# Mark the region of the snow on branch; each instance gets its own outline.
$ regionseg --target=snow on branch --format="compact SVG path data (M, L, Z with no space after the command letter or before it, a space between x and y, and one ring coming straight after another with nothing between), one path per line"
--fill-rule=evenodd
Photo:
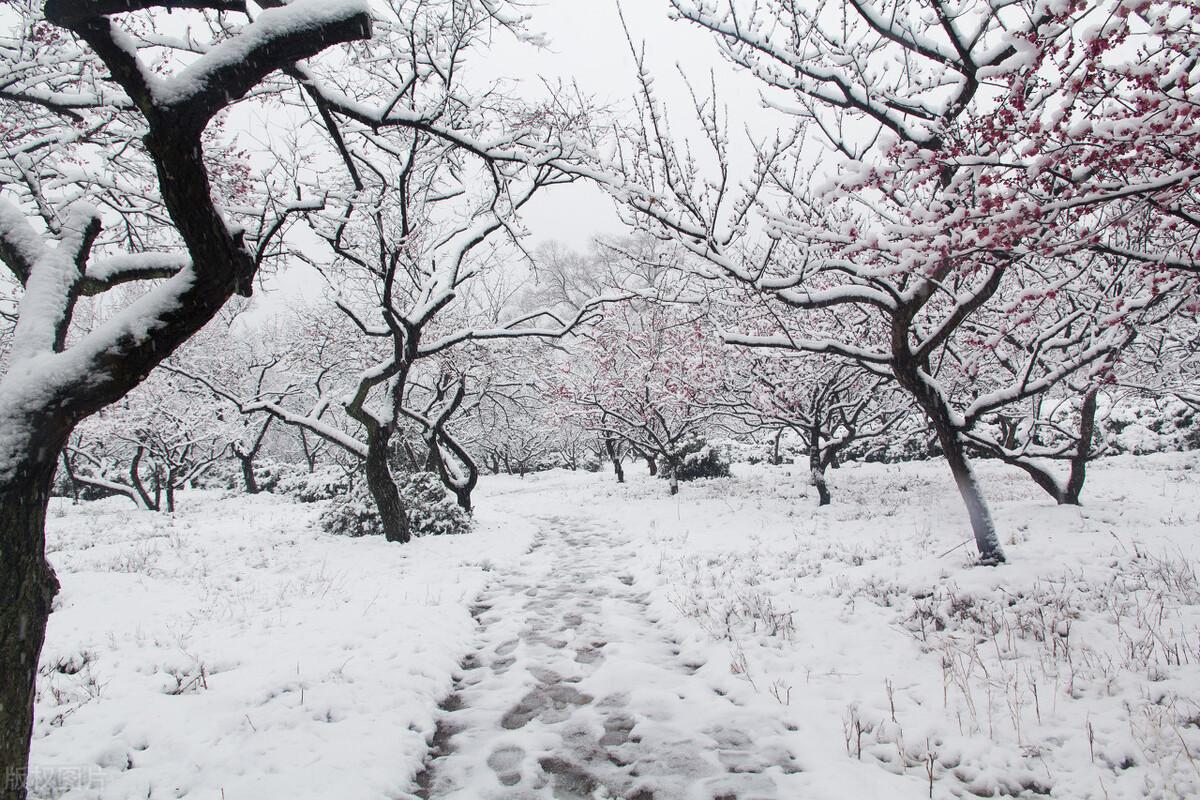
M550 310L542 310L523 315L493 328L474 328L457 331L420 348L419 353L421 357L429 356L466 341L528 337L556 339L566 336L594 315L599 307L632 299L638 295L630 293L606 294L591 299L581 305L572 318L564 320ZM554 327L521 327L524 323L544 317L559 323Z
M174 77L161 79L140 63L126 35L103 17L118 11L157 6L213 7L205 3L86 2L82 0L47 0L46 19L71 30L87 40L113 71L113 75L149 116L166 114L172 123L200 131L217 112L241 98L269 74L317 54L335 44L368 38L371 30L367 0L297 0L285 6L264 10L256 19L227 40L218 44Z
M246 13L247 8L244 0L47 0L46 7L47 18L53 13L57 24L67 25L81 23L96 17L159 8L170 10L179 9L202 9Z

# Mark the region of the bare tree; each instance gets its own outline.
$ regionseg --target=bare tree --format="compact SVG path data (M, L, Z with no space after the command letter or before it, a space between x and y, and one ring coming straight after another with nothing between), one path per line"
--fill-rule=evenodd
M147 242L160 249L138 249L138 237L105 236L107 215L93 203L68 203L70 193L51 194L39 179L4 186L11 199L0 200L0 258L23 288L6 371L0 382L0 427L4 432L0 466L0 760L0 771L9 776L25 775L32 718L34 678L56 580L43 555L45 507L60 453L75 425L129 392L163 359L215 315L234 292L247 293L288 208L264 204L259 215L266 226L233 225L215 197L205 132L216 115L261 84L270 74L342 42L366 38L371 27L364 3L325 4L304 0L259 14L174 75L156 77L111 14L174 7L244 11L239 3L48 0L43 21L28 6L15 35L4 37L4 116L38 122L23 125L9 153L71 146L115 118L127 123L129 149L156 175L157 195L148 199L124 192L117 171L109 174L103 195L156 218L162 236ZM127 283L150 279L160 281L101 325L69 337L79 300ZM0 790L5 800L25 797L25 787L9 779ZM21 158L6 155L5 171L22 172Z

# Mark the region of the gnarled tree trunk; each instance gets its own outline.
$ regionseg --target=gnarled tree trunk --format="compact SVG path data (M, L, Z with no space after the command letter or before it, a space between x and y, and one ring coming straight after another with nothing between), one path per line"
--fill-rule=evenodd
M1081 407L1079 438L1076 451L1070 461L1070 471L1061 504L1081 505L1080 496L1085 482L1087 465L1092 457L1092 445L1095 434L1095 422L1097 410L1099 388L1093 388L1085 393Z
M613 466L616 477L618 483L624 483L625 479L620 456L618 452L615 438L609 434L606 433L604 437L604 445L609 458Z
M239 461L241 466L242 475L246 493L251 494L258 494L261 490L254 475L253 456L246 456L236 455Z
M367 484L379 512L387 541L405 543L409 542L411 538L409 522L396 485L388 465L388 437L383 430L371 430L368 436L368 449L365 461L365 469Z
M59 450L65 440L53 442L36 439L25 449L29 456L13 467L7 479L0 482L0 763L3 767L0 784L0 800L23 800L25 793L24 781L33 722L33 705L38 662L53 598L58 589L58 582L44 555L44 522Z

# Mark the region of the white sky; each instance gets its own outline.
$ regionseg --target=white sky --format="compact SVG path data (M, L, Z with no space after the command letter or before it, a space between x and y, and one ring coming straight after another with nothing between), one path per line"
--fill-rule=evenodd
M585 93L615 107L628 108L637 89L635 64L620 23L617 0L546 0L528 9L532 16L531 29L547 34L551 45L540 51L527 46L501 43L495 55L505 55L506 63L496 65L496 70L527 82L531 96L541 90L540 79L575 81ZM762 121L765 115L758 98L759 83L739 73L721 57L711 36L691 25L669 19L668 0L624 0L619 4L636 44L645 43L645 53L660 99L672 115L673 131L684 136L699 132L691 120L691 101L681 70L700 92L708 87L710 72L715 76L722 103L730 107L731 131L747 119ZM580 185L555 189L532 201L524 216L535 242L557 239L576 249L585 249L593 236L622 230L611 203L598 189Z

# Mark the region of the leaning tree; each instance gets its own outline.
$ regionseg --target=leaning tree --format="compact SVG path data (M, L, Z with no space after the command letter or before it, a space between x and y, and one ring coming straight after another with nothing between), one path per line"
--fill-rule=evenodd
M301 1L252 15L238 2L140 2L136 0L48 0L43 8L17 3L14 24L0 40L0 108L6 148L1 162L0 257L21 287L6 368L0 383L0 697L0 768L8 777L26 774L37 663L57 582L43 552L46 508L60 452L77 423L121 398L146 377L150 370L208 321L235 292L247 293L293 205L275 200L219 155L223 144L212 123L225 110L251 93L271 87L271 75L340 43L367 38L371 26L366 3ZM192 8L222 16L210 42L191 40L187 67L167 57L152 68L142 53L138 31L152 30L149 15L165 8ZM86 299L136 281L154 282L102 321L87 325ZM23 781L6 779L0 798L24 798Z

